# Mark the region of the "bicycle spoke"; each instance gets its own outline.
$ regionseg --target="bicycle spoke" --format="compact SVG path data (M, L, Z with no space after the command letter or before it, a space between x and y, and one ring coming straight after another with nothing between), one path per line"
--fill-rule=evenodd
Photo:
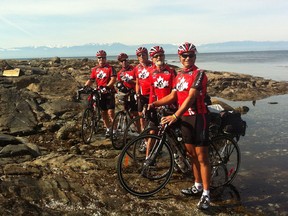
M82 119L81 136L84 143L90 143L92 137L94 125L94 118L92 109L87 108L84 112Z
M138 128L139 128L140 120L140 119L144 117L141 116L136 116L138 117L135 117L128 122L127 127L124 132L123 137L123 141L124 145L128 143L132 140L139 136L140 132Z
M210 159L213 169L213 165L215 167L224 165L226 170L225 171L227 176L226 180L222 185L231 183L235 178L240 166L241 158L240 151L238 146L236 142L231 138L227 136L218 136L220 137L215 137L212 139L212 143L210 151Z
M127 122L127 114L123 111L118 111L115 116L113 121L112 126L114 133L111 134L111 136L112 146L116 149L122 149L124 145L123 139L124 135L124 132L126 128Z

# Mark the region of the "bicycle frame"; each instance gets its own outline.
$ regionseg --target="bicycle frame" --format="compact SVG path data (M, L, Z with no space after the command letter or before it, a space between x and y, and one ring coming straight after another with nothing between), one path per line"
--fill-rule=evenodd
M183 173L185 173L189 170L191 170L191 165L189 159L187 158L185 146L181 142L177 140L177 137L174 131L173 125L172 127L167 124L160 125L158 127L158 131L156 135L160 137L161 137L160 143L154 144L148 156L147 160L144 164L144 166L148 166L154 163L158 154L159 154L166 139L166 134L167 136L168 142L167 142L171 147L174 153L177 153L179 157L182 157L186 167L184 172L180 169Z

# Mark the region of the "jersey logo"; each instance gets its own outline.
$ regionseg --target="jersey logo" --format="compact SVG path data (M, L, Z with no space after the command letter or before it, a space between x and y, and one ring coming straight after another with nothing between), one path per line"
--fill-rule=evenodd
M97 78L99 79L103 79L108 76L107 75L107 74L101 70L97 75Z
M138 77L141 79L145 79L149 77L149 73L145 68L140 72Z
M122 76L121 79L122 81L127 82L131 80L133 80L133 76L129 75L130 74L126 74Z
M154 86L160 89L162 89L166 87L168 87L169 84L167 80L166 82L160 75L154 83Z
M176 89L179 91L184 91L182 90L188 89L188 83L185 79L184 77L180 79L180 80L176 85Z

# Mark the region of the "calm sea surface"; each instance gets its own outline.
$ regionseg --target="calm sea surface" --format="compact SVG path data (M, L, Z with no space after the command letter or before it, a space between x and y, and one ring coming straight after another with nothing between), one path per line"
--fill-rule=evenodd
M254 76L258 76L279 81L282 80L288 81L288 51L258 51L256 52L242 52L220 53L198 53L197 56L196 65L200 68L209 70L220 71L234 72L253 75ZM169 54L166 57L167 63L175 65L181 67L178 56Z
M234 187L234 192L239 192L239 202L244 206L251 210L264 213L262 215L288 215L288 130L288 95L270 97L259 101L258 100L254 106L251 101L243 102L234 102L223 100L234 107L243 106L248 106L250 110L247 114L241 116L246 121L248 126L245 136L240 138L239 145L242 156L242 160L240 172L233 183Z
M244 52L210 53L198 53L197 56L196 64L199 68L204 69L216 71L236 72L239 73L248 74L278 81L288 81L288 50L286 51L258 51ZM172 54L166 54L166 61L167 63L181 67L178 55ZM115 60L118 58L115 56L108 56L108 60ZM129 55L130 59L136 59L136 56L133 55ZM87 58L95 59L96 58L91 56Z

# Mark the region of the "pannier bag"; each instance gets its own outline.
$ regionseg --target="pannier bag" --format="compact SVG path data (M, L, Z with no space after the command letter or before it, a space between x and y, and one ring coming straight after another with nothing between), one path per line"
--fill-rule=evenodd
M240 136L245 136L246 128L247 126L246 121L245 121L241 118L241 114L237 112L223 111L221 113L220 111L221 119L221 128L223 132Z

